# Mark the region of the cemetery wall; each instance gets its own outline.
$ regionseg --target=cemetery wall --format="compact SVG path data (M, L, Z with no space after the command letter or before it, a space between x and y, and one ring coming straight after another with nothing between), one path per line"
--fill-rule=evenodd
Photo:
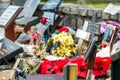
M62 25L68 26L72 26L74 30L75 28L76 30L79 26L80 27L80 29L83 24L84 20L91 20L92 18L92 13L95 12L97 13L97 19L96 17L97 21L98 22L102 21L113 20L119 22L120 22L120 13L119 13L115 15L110 15L106 13L103 12L103 8L94 8L85 6L70 4L65 3L67 4L61 4L57 13L57 14L62 15L64 16L64 20L62 21ZM41 8L44 3L41 3L38 7L35 13L35 15L40 16L42 13Z

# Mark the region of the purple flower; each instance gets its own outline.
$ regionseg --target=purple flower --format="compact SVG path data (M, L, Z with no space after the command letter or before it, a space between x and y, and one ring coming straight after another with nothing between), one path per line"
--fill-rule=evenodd
M100 26L101 24L100 31L102 35L105 31L107 25L106 22L102 22L101 21Z

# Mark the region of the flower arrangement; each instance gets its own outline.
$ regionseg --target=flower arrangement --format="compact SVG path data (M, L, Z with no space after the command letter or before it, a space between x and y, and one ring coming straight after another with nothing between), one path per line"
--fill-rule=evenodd
M66 57L70 57L74 55L75 55L76 51L76 49L72 35L70 33L62 31L62 29L60 30L59 28L60 32L60 33L54 35L48 42L48 43L52 43L53 44L49 44L47 45L52 45L51 48L51 54L55 56ZM68 31L68 30L64 28L63 30Z

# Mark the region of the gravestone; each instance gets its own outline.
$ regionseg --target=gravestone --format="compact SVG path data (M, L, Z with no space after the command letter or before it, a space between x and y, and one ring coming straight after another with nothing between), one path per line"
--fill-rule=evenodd
M10 0L5 1L5 2L2 0L0 0L0 17L2 14L10 4Z
M18 15L22 10L22 7L16 6L11 5L11 6L8 7L1 16L0 19L0 27L5 29L5 33L6 37L13 41L14 41L15 37L14 32L14 21Z

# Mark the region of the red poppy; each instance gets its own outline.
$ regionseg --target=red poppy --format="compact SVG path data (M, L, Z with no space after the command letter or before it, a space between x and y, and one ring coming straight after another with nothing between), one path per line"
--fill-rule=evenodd
M48 18L46 17L42 17L42 19L40 21L41 24L45 24L46 23Z
M47 60L44 60L44 62L40 64L41 69L40 74L52 74L54 71L54 69L51 61Z
M69 29L65 27L62 27L57 30L60 32L69 32Z
M71 63L77 63L78 67L78 76L82 78L85 78L87 74L87 70L88 66L86 65L89 63L84 63L84 59L82 58L77 58L79 59L72 60Z
M93 75L94 73L95 77L102 75L106 75L106 71L107 71L111 63L111 59L112 58L108 57L103 58L97 57L95 61Z

